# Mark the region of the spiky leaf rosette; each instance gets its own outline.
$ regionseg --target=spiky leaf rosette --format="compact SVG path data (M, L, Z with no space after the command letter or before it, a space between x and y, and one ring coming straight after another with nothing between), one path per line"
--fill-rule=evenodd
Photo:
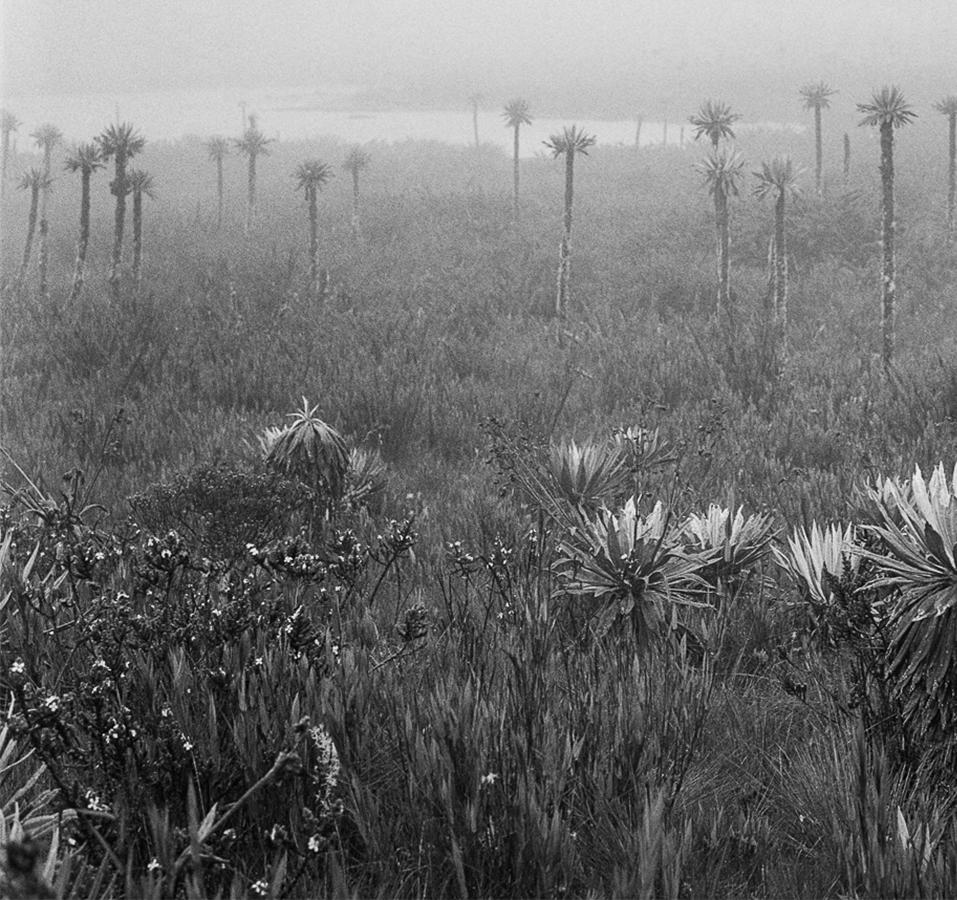
M788 574L802 593L806 601L821 609L829 607L833 602L832 580L842 578L847 571L858 572L862 549L855 536L854 527L850 525L831 524L822 529L815 521L809 531L802 527L797 528L789 538L786 552L772 548L776 563Z
M574 505L593 510L603 503L608 503L627 490L630 479L624 455L618 446L589 443L579 445L574 440L550 446L548 457L548 470L558 495Z
M293 421L286 427L278 431L268 428L261 441L265 452L267 462L289 475L297 477L310 484L325 486L333 500L341 498L349 459L347 446L341 434L318 416L319 405L311 406L304 396L302 409L288 415Z
M755 566L768 554L774 534L773 524L769 516L758 514L744 516L742 506L733 515L730 508L724 508L712 503L704 515L690 514L682 529L683 534L695 551L703 553L716 553L717 561L701 575L713 587L717 587L721 581L726 581Z
M698 573L712 562L712 556L685 552L670 527L669 515L659 501L648 516L640 515L637 498L631 497L617 514L603 508L579 530L566 535L560 543L557 571L568 593L601 601L597 630L600 635L606 633L616 620L629 619L640 645L646 646L670 624L676 624L675 604L708 606L691 598L705 586Z
M927 482L918 466L909 483L909 493L894 481L883 482L883 492L871 492L883 521L871 529L883 542L884 552L867 552L880 572L871 586L899 589L901 595L892 610L888 673L904 705L905 720L922 734L932 737L945 736L957 723L957 465L949 479L940 463Z
M698 112L689 117L689 121L694 127L694 140L706 136L715 146L721 138L733 139L735 135L733 128L734 123L741 119L741 115L732 111L730 105L722 101L707 100L703 103Z
M372 499L384 491L387 481L387 468L378 450L370 450L354 446L349 452L348 466L346 474L343 501L346 506L352 508L367 506Z

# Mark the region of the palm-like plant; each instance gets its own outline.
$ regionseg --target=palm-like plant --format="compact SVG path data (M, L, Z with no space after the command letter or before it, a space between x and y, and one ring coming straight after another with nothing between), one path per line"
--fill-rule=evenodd
M819 81L802 86L799 92L805 109L814 111L815 137L815 188L817 193L821 194L823 190L822 174L823 170L822 117L822 111L830 107L830 97L834 96L837 92L824 81Z
M753 514L745 517L741 506L736 512L712 503L704 515L691 514L682 527L682 532L692 549L703 556L712 555L716 558L710 567L700 573L712 588L720 589L729 584L741 574L757 565L769 553L774 533L774 526L770 517L762 514Z
M20 189L29 190L31 194L31 199L28 217L28 225L24 253L17 281L18 285L22 285L25 280L29 265L36 228L40 193L48 179L44 175L41 169L32 168L22 176L18 185Z
M882 523L872 528L883 543L884 552L864 554L877 564L879 575L872 587L890 587L901 592L890 613L891 635L888 672L903 703L905 719L922 734L938 737L950 735L957 720L957 465L949 479L940 463L926 482L918 467L907 486L888 480L870 495L881 513Z
M236 149L247 158L247 208L245 224L245 232L249 232L255 216L256 200L257 161L259 157L269 155L268 145L272 143L272 139L268 139L258 128L256 117L251 115L249 119L249 124L241 138L234 141Z
M689 117L689 122L694 128L694 140L706 135L716 152L720 139L734 139L735 135L733 128L734 123L740 119L741 115L732 111L730 105L722 101L706 100L696 113Z
M957 95L950 95L934 104L934 109L947 117L949 128L948 153L948 183L947 206L947 229L948 241L953 241L955 234L955 202L957 202Z
M144 196L155 199L155 195L153 191L153 178L149 173L136 169L130 169L128 176L128 181L133 200L133 254L132 273L134 288L138 289L141 279L143 252L142 223L143 215L142 210Z
M0 141L2 141L0 161L0 197L2 197L5 189L9 160L11 135L17 131L21 123L9 110L0 110Z
M520 149L520 126L525 125L530 125L532 121L527 101L518 97L506 104L502 113L506 126L513 129L513 215L517 222L519 215L520 163L519 155Z
M623 449L615 444L588 443L580 445L573 440L550 446L548 456L548 470L554 490L554 494L574 506L593 513L601 505L614 501L618 495L625 493L631 480Z
M849 611L845 604L861 584L861 565L864 549L853 526L830 525L823 529L813 522L809 531L802 527L795 530L788 540L786 550L772 547L776 563L791 579L800 592L802 601L816 629L825 637L830 637L835 624L843 631L847 624ZM867 618L873 619L873 610L869 610Z
M350 151L343 164L343 168L351 174L353 190L352 201L352 226L353 236L356 241L360 240L361 232L360 209L360 173L369 167L371 160L370 155L359 146L355 146Z
M596 143L596 138L574 125L565 127L561 133L554 134L543 144L551 150L554 159L564 155L565 159L564 207L563 218L563 231L560 248L555 314L559 317L564 316L569 300L571 237L574 185L574 161L577 154L588 155L588 149Z
M304 191L308 207L310 234L309 252L310 256L310 290L313 298L319 299L318 233L317 214L317 193L332 177L332 167L319 160L308 160L299 165L294 174L298 188Z
M882 355L885 370L889 369L893 361L895 338L895 297L896 293L895 274L894 163L893 153L895 129L902 127L917 117L898 88L885 86L873 95L871 101L857 106L859 112L865 114L859 125L879 127L881 152L880 170L882 183L881 226L882 256L881 263Z
M814 521L809 531L803 527L797 528L789 538L785 552L773 546L775 561L782 570L788 574L813 608L824 609L833 603L833 580L841 578L847 570L856 572L860 566L862 545L857 539L853 526L832 524L822 528Z
M474 140L476 148L480 146L478 122L478 113L480 104L484 101L484 97L480 93L476 93L468 97L472 112Z
M131 122L109 125L95 140L103 160L114 160L114 178L110 185L111 193L115 196L114 233L109 278L114 298L118 300L126 211L126 199L129 192L129 186L127 182L127 169L130 160L142 151L145 145L145 138L137 132Z
M743 174L744 161L741 155L732 149L713 149L709 156L698 168L714 201L717 248L717 265L718 285L716 309L719 319L731 313L730 268L730 198L738 196L740 181Z
M319 405L311 406L304 396L302 408L288 415L293 420L286 428L268 430L263 443L266 461L288 475L297 478L326 495L334 505L341 498L349 462L348 448L341 434L318 417Z
M683 548L662 504L658 502L648 516L641 516L635 498L630 498L617 515L603 508L577 532L568 534L560 543L557 569L569 593L599 601L600 609L597 631L605 634L616 620L630 620L639 645L646 646L668 626L673 619L669 614L671 604L707 606L690 599L705 586L699 573L711 563L712 554L689 553Z
M70 302L75 302L79 297L83 289L85 264L89 240L90 224L91 193L90 188L92 174L105 166L98 148L93 142L77 146L67 157L65 164L66 170L74 173L79 172L81 176L81 196L80 219L77 253L72 286L70 296Z
M40 292L45 297L47 293L47 276L49 252L48 239L49 226L47 216L49 193L53 183L52 172L52 156L54 149L63 141L63 134L57 126L48 123L40 126L31 134L37 147L42 150L44 182L40 194L39 219L38 271Z
M209 160L215 163L217 174L217 230L222 227L224 200L224 159L229 153L229 142L225 137L215 136L208 139L205 144Z
M797 180L801 173L788 156L763 163L761 170L753 173L758 181L753 193L760 199L773 198L775 202L774 253L774 284L772 314L772 343L777 364L782 365L787 359L788 281L788 268L785 213L787 200L799 195Z

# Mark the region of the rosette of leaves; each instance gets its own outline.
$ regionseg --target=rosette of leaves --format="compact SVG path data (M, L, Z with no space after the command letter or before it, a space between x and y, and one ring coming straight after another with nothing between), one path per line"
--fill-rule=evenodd
M641 516L637 499L631 497L617 514L602 508L579 529L570 533L560 542L557 569L568 593L599 601L597 632L602 636L618 621L630 621L639 645L646 646L677 623L676 605L709 606L692 598L706 586L699 574L713 562L713 555L685 551L678 534L670 528L670 519L660 500L647 516Z
M867 534L853 525L832 524L824 528L812 522L811 529L797 528L789 538L786 552L773 547L775 562L788 574L799 590L810 618L813 633L819 641L827 645L848 644L867 657L869 667L882 665L886 640L887 606L872 577L872 567L867 561Z
M378 451L359 447L354 447L349 450L343 497L343 504L350 508L368 507L385 489L387 481L386 476L386 465Z
M745 517L742 506L734 513L730 509L712 503L704 515L691 514L685 522L682 529L683 534L694 550L715 556L715 562L701 574L711 587L716 589L731 582L744 572L759 564L769 552L774 533L773 523L768 515L756 514Z
M949 734L957 722L957 465L949 479L940 463L927 481L918 466L907 485L888 480L870 492L883 521L870 529L882 542L881 552L869 551L865 555L875 563L878 573L871 587L888 587L900 592L890 611L891 634L887 670L903 703L905 722L920 735L933 738Z
M679 449L673 443L662 437L658 428L648 429L636 425L616 430L614 434L615 441L625 454L627 465L635 474L643 474L676 463L681 455Z
M336 506L342 497L349 461L348 448L342 435L318 416L319 406L311 406L304 396L301 409L289 414L292 422L283 429L267 429L262 439L266 461L288 476L297 478L329 498L330 506Z
M790 576L808 603L816 609L823 610L834 602L833 579L839 579L847 571L856 572L860 565L862 547L856 540L853 525L831 524L822 529L815 521L809 531L803 527L798 527L788 539L785 552L776 547L772 548L776 563Z
M558 496L575 506L594 511L604 503L611 502L627 490L630 480L623 453L618 446L591 442L580 445L573 440L551 445L548 452L548 471Z

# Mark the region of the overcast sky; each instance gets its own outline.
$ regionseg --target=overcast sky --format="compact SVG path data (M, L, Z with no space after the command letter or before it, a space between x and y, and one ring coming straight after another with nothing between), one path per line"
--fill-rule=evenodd
M295 85L334 81L379 87L405 83L423 89L455 86L514 83L518 91L576 83L599 85L650 73L714 72L716 79L784 67L835 81L842 66L886 73L886 81L903 81L919 70L953 72L953 84L940 87L942 92L957 92L957 2L953 0L587 0L71 0L2 0L2 95L7 96L78 91L135 92L167 87L206 88Z

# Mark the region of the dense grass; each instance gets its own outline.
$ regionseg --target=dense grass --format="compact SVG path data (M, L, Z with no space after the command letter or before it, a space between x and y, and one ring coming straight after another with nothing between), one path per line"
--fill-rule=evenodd
M140 164L154 175L159 199L147 205L144 286L113 303L105 284L111 221L106 175L97 176L89 285L77 306L67 307L77 187L62 178L51 205L51 296L13 286L26 218L25 197L9 194L3 214L2 435L5 483L23 489L26 475L59 506L26 514L21 497L5 520L0 622L0 686L17 698L13 759L34 751L0 786L0 809L42 760L53 795L36 810L81 809L61 826L72 868L48 871L63 893L144 896L266 893L276 896L874 896L953 893L953 789L936 768L932 780L894 722L874 729L859 691L862 648L820 640L795 589L767 562L719 604L686 620L702 644L667 637L641 650L626 627L595 636L583 601L555 579L563 524L540 516L526 494L504 489L513 453L529 461L549 441L603 439L618 425L657 429L678 461L639 476L646 499L668 499L677 520L713 501L768 513L780 531L815 521L861 521L863 480L952 461L957 412L957 335L951 307L957 260L943 238L943 140L914 126L899 138L899 357L890 379L879 364L876 144L861 146L850 184L798 202L791 215L791 359L780 380L768 373L763 314L772 209L745 195L733 207L734 328L712 323L714 269L711 209L693 164L699 150L599 148L578 164L570 312L563 324L551 319L560 223L561 165L541 158L523 163L523 217L510 222L510 161L498 152L416 144L374 146L363 184L363 241L352 241L346 176L320 194L321 250L331 289L320 304L308 298L307 221L291 172L306 157L340 163L348 149L331 142L276 145L260 166L261 213L252 234L242 234L242 166L232 159L226 227L215 233L214 171L198 140L149 145ZM262 558L218 559L198 536L169 537L155 518L131 531L129 498L201 466L211 515L237 521L236 483L266 504L290 486L265 486L257 434L295 408L304 394L352 441L379 449L389 468L387 488L369 508L344 510L334 529L296 511L254 534ZM811 155L807 135L750 132L739 143L754 166L776 152ZM302 546L276 551L273 539L311 520ZM257 784L228 824L216 819ZM411 548L401 528L408 514L418 535ZM104 743L100 732L119 723L116 741Z

